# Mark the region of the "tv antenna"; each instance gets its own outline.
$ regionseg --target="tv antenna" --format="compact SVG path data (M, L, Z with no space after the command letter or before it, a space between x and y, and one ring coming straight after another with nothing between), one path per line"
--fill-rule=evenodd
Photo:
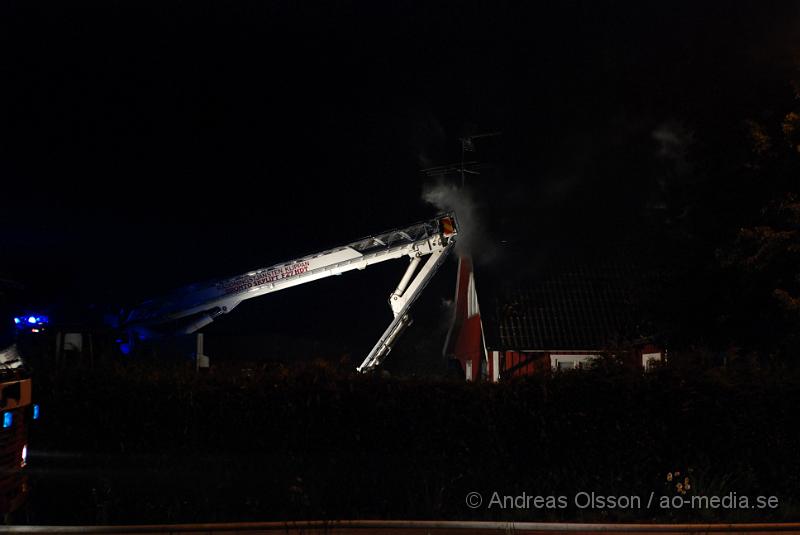
M466 160L466 153L471 152L476 152L474 140L478 139L502 135L502 131L496 131L492 132L482 133L460 137L459 140L461 144L461 156L459 164L449 164L428 168L421 170L429 177L442 177L458 173L461 178L461 187L465 187L465 179L466 175L480 175L480 169L487 167L487 165L481 164L475 160Z

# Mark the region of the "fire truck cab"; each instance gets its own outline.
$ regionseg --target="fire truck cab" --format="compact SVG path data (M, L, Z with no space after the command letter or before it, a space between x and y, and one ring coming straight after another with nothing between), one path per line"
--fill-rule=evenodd
M5 517L17 510L24 504L29 490L26 468L28 451L28 436L31 421L39 418L39 406L32 403L32 383L30 372L19 353L10 336L0 336L0 496L0 511Z

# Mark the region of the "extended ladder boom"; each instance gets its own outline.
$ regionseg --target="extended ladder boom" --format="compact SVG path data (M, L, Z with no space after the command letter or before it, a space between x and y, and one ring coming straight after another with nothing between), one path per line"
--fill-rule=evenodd
M397 288L389 298L395 319L359 368L359 372L376 367L391 349L393 341L410 322L408 310L454 245L458 233L455 214L447 213L430 220L365 238L345 245L215 282L188 286L160 299L145 302L131 312L123 326L144 338L155 326L170 325L172 332L185 334L193 332L212 322L215 318L232 310L242 301L323 278L394 259L410 257L410 264ZM429 257L424 265L420 266L423 257Z

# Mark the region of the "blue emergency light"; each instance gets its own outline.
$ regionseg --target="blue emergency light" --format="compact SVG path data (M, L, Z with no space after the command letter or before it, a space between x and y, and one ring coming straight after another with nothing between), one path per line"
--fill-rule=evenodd
M14 317L14 321L15 325L19 328L34 327L40 327L48 324L49 320L47 316L43 315L30 315L26 317Z

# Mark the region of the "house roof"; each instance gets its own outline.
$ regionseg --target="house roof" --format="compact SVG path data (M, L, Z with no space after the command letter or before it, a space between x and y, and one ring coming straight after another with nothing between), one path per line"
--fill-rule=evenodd
M633 265L618 259L607 260L591 259L551 261L523 276L501 281L496 275L476 273L476 282L481 308L487 347L494 349L537 350L595 350L608 348L637 337L640 323L633 292L637 274Z

